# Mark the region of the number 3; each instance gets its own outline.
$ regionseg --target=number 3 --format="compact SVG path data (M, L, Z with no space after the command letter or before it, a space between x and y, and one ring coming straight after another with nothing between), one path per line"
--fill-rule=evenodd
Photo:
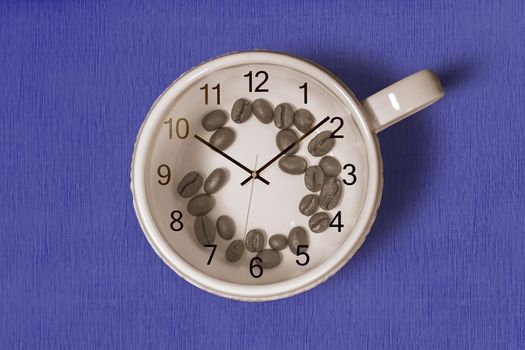
M357 179L356 175L355 174L356 169L354 165L349 163L350 164L344 164L346 165L342 168L345 169L345 170L348 168L352 169L347 173L347 175L349 175L351 180L349 181L348 181L345 179L343 179L344 184L347 185L352 185L356 183Z

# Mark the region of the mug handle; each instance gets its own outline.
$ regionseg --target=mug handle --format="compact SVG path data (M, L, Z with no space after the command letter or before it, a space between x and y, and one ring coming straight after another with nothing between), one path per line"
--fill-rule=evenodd
M365 99L362 104L371 118L371 129L377 133L432 104L444 96L444 90L436 74L429 70L421 70L389 86Z

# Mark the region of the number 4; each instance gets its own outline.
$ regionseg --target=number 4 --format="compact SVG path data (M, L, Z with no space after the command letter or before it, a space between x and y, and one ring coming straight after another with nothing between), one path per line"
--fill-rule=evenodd
M338 232L341 232L341 230L344 226L345 225L341 223L341 211L338 211L336 215L335 215L333 219L330 223L329 227L333 227L337 228Z

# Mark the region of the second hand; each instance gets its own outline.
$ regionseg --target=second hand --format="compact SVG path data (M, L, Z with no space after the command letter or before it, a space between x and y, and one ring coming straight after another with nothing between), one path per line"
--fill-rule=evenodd
M249 199L247 212L244 229L243 240L244 242L245 240L245 239L247 231L247 227L249 219L250 212L254 186L255 181L253 181L251 185L250 194ZM254 172L255 172L257 168L258 155L257 153L254 168Z

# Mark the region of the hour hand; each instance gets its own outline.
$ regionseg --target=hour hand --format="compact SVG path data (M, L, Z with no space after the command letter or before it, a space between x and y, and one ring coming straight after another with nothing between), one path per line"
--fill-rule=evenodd
M199 135L195 134L194 137L195 138L199 141L207 146L227 159L242 169L250 174L252 179L258 179L267 185L269 185L269 181L268 181L262 177L254 170L252 170L242 164L221 150L199 136Z

